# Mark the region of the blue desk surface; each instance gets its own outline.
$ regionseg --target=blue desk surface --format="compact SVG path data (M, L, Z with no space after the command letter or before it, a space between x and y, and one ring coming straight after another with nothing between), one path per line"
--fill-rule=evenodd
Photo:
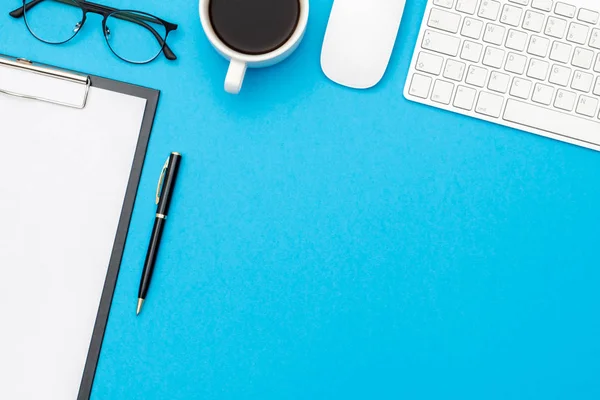
M402 90L426 0L409 0L387 77L375 89L362 92L345 89L326 80L319 67L319 53L332 0L312 0L308 32L298 51L287 61L271 69L249 71L241 96L226 95L222 88L227 63L212 50L200 27L196 0L114 0L111 5L145 10L181 25L170 41L180 60L172 64L163 58L148 66L132 66L116 60L102 39L99 16L91 16L77 39L61 48L42 44L29 35L22 20L12 20L6 13L21 0L9 0L2 3L0 52L101 75L163 90L145 165L95 383L92 399L384 399L600 399L600 182L600 153L410 103L402 97ZM142 316L135 318L137 288L155 209L153 198L159 171L169 151L181 151L185 157L153 285Z

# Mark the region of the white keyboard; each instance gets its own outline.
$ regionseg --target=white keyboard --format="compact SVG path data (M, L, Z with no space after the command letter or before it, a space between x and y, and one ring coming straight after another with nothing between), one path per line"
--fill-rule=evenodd
M600 151L600 0L573 0L566 2L547 0L429 0L403 95L410 100Z

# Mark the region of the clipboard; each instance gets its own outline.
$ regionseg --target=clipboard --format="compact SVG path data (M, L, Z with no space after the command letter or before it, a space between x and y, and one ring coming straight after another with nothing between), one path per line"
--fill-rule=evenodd
M0 83L0 97L13 98L20 102L17 107L28 107L44 103L49 107L52 113L57 113L60 107L80 111L90 107L90 98L95 90L104 95L119 96L136 102L145 101L145 107L140 112L139 131L128 176L123 178L125 184L123 201L119 213L117 209L116 231L110 253L106 255L108 263L101 288L101 293L97 310L93 310L95 318L83 369L76 394L78 400L89 399L91 392L120 267L139 182L158 103L160 91L85 74L60 69L22 59L0 55L0 68L8 68L12 73L29 74L25 82L23 90L14 87L6 81ZM2 258L3 254L2 241L8 235L2 236L2 226L0 226L0 273L4 264ZM38 92L29 83L42 81L47 88ZM62 89L56 92L56 97L49 93L57 81ZM64 98L65 92L69 92L71 96L68 100ZM12 371L5 365L9 375L2 378L9 378ZM10 250L4 249L10 262ZM23 398L28 400L28 395L23 393ZM2 137L2 130L0 130L0 146ZM3 366L0 360L0 374ZM136 121L132 126L138 126Z

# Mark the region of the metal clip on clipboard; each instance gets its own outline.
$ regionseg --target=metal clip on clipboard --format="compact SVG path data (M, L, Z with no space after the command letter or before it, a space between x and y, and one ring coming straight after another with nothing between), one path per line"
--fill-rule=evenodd
M25 59L9 57L0 55L0 68L7 68L15 72L26 72L76 85L80 85L82 89L81 100L73 103L64 101L57 98L53 99L47 96L31 94L4 87L7 83L0 80L0 92L12 96L40 101L78 109L82 109L86 106L91 85L91 76L79 74L65 70L59 69L45 65L35 63Z

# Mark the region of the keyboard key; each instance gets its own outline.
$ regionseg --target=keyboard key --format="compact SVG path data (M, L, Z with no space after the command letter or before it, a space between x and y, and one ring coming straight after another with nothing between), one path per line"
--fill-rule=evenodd
M600 73L600 53L599 53L596 59L595 65L594 67L594 71Z
M482 21L467 17L464 20L463 25L461 31L461 35L467 37L478 40L480 38L483 27L483 23Z
M452 56L457 56L460 45L460 39L456 37L430 30L426 30L424 35L422 44L422 48L433 51L435 52Z
M576 47L574 52L572 60L572 65L585 69L590 69L592 65L594 57L594 52L590 50L578 47Z
M509 2L525 6L528 5L529 1L530 0L509 0Z
M569 18L573 18L575 16L576 8L575 6L569 4L558 2L555 7L555 13L558 15L564 16Z
M475 99L477 93L475 89L463 86L458 86L454 100L453 105L458 108L466 110L472 110Z
M545 105L550 105L554 94L554 88L550 86L538 83L535 86L532 98L532 101Z
M502 44L504 39L504 35L506 30L503 26L495 25L496 24L487 23L485 31L483 37L483 41L492 44L498 45L498 46Z
M469 41L465 41L461 53L460 58L469 61L477 63L480 60L482 51L483 51L483 47L481 44Z
M511 86L510 95L520 98L524 99L528 99L531 91L532 82L528 80L516 77L515 77Z
M515 30L514 29L510 29L507 37L505 45L507 48L519 51L524 51L527 43L528 34L524 32Z
M580 44L585 44L588 36L589 28L586 26L578 23L572 22L570 25L568 33L566 38L568 41Z
M555 64L552 68L550 73L549 82L553 84L565 87L567 86L570 80L571 74L571 69L566 67Z
M547 36L551 36L560 39L564 37L567 27L567 21L563 19L555 17L549 16L544 32Z
M596 80L596 83L593 91L594 95L600 96L600 78L599 76Z
M593 75L580 71L576 71L573 76L571 87L576 90L588 93L590 91L593 79Z
M469 14L473 15L475 13L477 6L479 0L458 0L456 7L456 10L460 12Z
M600 131L600 124L591 120L579 117L559 111L512 99L508 99L503 117L504 120L528 127L567 137L572 137L576 134L576 139L589 143L593 143L597 142L597 136Z
M505 4L502 10L502 15L501 13L500 21L505 24L516 27L519 26L523 12L523 10L519 7L514 6L507 4Z
M466 68L466 64L462 62L451 59L448 59L445 67L443 75L445 78L460 82L463 78Z
M424 52L420 52L417 61L415 68L420 71L425 72L436 75L440 74L444 60L443 57Z
M430 88L432 81L431 77L415 73L412 78L411 84L409 89L409 93L413 96L423 98L425 99L428 98Z
M490 79L488 85L488 89L496 92L503 93L507 92L510 81L510 76L499 72L493 71L490 76Z
M582 95L581 95L577 104L576 113L586 116L591 117L595 117L598 104L598 99Z
M433 3L434 5L450 9L453 7L454 0L434 0Z
M501 115L504 97L483 91L480 92L475 111L480 114L497 118Z
M534 35L532 35L529 44L527 52L530 54L543 58L547 55L550 44L550 40L546 38Z
M428 21L428 26L434 28L444 31L453 33L457 33L460 25L461 17L460 15L445 11L434 7L431 11Z
M431 100L435 102L448 105L450 103L452 95L454 88L454 84L450 83L450 82L439 80L439 79L435 81L434 87L432 93Z
M577 97L575 93L571 92L561 89L559 89L554 103L554 107L570 112L574 109L576 98Z
M550 53L550 59L554 61L565 63L565 64L569 62L571 54L572 46L561 42L555 41L552 46L552 49Z
M593 29L590 37L590 41L589 43L590 47L597 49L600 49L600 29Z
M526 10L525 16L522 27L527 30L535 32L541 32L544 22L545 18L544 14L529 10Z
M548 12L552 10L553 1L551 0L533 0L532 3L532 8Z
M474 65L470 65L468 70L466 79L466 83L476 86L480 87L484 87L487 77L488 70Z
M579 12L578 15L578 20L589 23L595 25L599 20L599 13L594 11L582 8Z
M536 79L541 80L545 80L548 72L549 65L547 62L537 59L531 59L527 72L527 76Z
M513 53L509 53L505 66L506 71L518 74L523 74L525 70L527 61L527 57L517 54Z
M482 0L481 5L479 9L478 16L485 19L492 20L497 20L501 4L497 1L493 0Z
M501 68L504 60L505 51L503 50L487 46L485 52L482 63L484 65L496 68Z

